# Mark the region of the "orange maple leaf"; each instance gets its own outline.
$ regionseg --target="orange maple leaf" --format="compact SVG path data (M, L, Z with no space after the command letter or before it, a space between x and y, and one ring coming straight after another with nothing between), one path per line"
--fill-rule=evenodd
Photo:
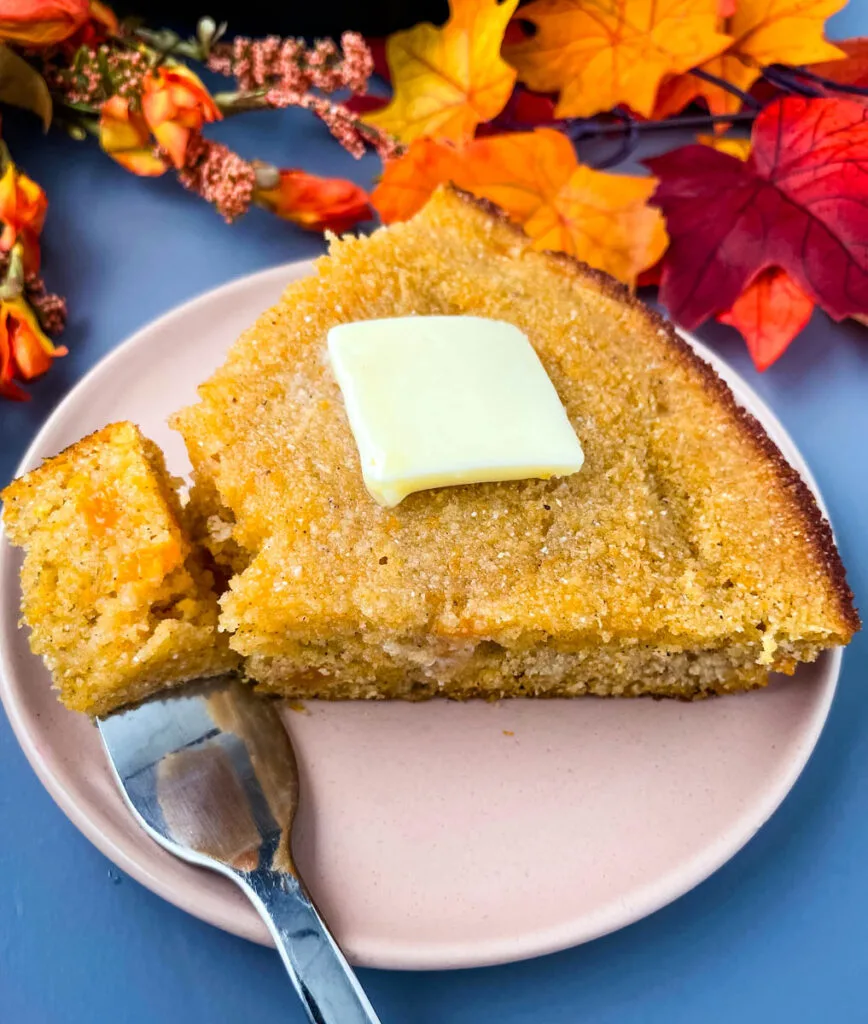
M757 275L729 310L716 316L720 322L734 327L742 334L757 369L762 372L778 359L811 318L815 303L784 270L771 266Z
M422 206L437 183L447 180L501 206L529 235L533 249L563 251L607 272L632 286L641 270L654 264L666 249L667 237L661 215L646 204L656 186L653 178L604 173L579 164L571 142L558 131L542 128L532 132L490 136L476 140L462 150L427 140L414 143L402 157L387 164L383 178L370 199L386 221L406 218Z
M413 141L402 156L387 162L382 177L369 198L385 224L408 219L423 207L436 187L443 182L455 180L459 173L461 157L453 146L424 138Z
M759 77L763 66L776 63L796 65L841 59L846 54L824 38L825 20L846 5L847 0L740 0L733 15L722 22L721 28L733 38L731 45L722 53L701 65L701 69L728 82L743 92L747 92ZM712 115L737 112L741 106L740 98L714 84L688 74L673 76L663 82L652 115L661 119L680 111L692 101L704 99Z
M511 93L516 77L515 71L500 57L500 49L506 27L519 0L450 0L450 18L441 28L425 22L390 36L385 46L395 94L388 106L365 116L364 121L408 143L424 136L461 143L472 138L477 125L494 117L502 110Z
M623 104L645 116L651 115L660 81L665 75L684 71L715 56L727 47L731 39L718 31L718 0L536 0L520 10L520 20L534 24L536 34L504 47L504 57L517 68L520 79L536 92L561 92L555 114L560 117L587 117Z

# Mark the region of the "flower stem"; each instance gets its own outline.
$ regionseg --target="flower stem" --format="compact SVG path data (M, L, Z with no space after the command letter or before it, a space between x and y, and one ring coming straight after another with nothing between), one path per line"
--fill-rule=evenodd
M823 88L800 81L794 76L788 73L788 69L772 66L768 66L763 69L763 76L768 83L786 93L799 95L810 98L822 97L826 93Z
M781 65L771 65L763 69L763 74L766 79L779 88L803 91L807 95L817 96L823 95L825 91L829 91L858 96L868 96L868 87L842 83L821 75L817 74L802 66L792 67ZM808 91L808 87L799 83L799 79L814 84L821 88Z
M633 121L629 123L605 124L589 121L580 122L578 130L570 132L570 137L575 141L600 137L617 137L621 135L636 133L640 134L660 131L699 128L707 128L719 123L740 124L751 124L755 119L759 111L748 111L726 115L700 115L672 118L655 121ZM565 122L565 127L570 128L570 122Z
M212 98L224 117L229 117L250 111L270 109L270 106L266 100L267 89L253 91L234 91L213 93Z
M154 31L140 26L135 31L135 36L156 52L157 64L161 63L167 57L175 55L202 62L205 58L203 48L197 40L184 40L175 33L169 30Z
M19 241L11 249L4 277L0 286L0 300L5 301L20 298L23 293L25 280L23 261L23 247Z

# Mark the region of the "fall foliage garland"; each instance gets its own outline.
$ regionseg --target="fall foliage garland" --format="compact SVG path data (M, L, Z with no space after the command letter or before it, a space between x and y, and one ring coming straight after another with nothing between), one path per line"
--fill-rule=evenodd
M564 250L630 285L655 284L675 320L690 329L713 317L741 332L760 371L778 359L818 306L835 319L868 316L868 39L828 43L823 26L847 0L604 0L480 0L452 0L445 25L422 24L390 36L384 47L347 31L338 42L275 37L224 40L226 28L203 17L193 38L120 22L100 0L0 0L0 102L23 107L79 140L95 137L109 157L140 177L174 173L184 187L206 199L230 222L255 204L306 229L344 231L377 212L385 223L411 216L446 179L503 207L525 229L535 248ZM64 328L65 306L41 282L39 238L47 208L46 196L0 147L0 396L28 398L20 383L44 373L65 350L50 340ZM355 184L248 159L207 137L207 125L232 115L291 106L309 110L355 157L373 148L384 162L383 174L370 197ZM644 162L653 176L615 174L603 169L625 160L644 134L673 127L697 131L697 141ZM579 160L590 138L613 137L615 149L593 165ZM194 62L231 80L232 89L211 94L189 64ZM374 71L392 87L391 99L366 95ZM750 139L721 133L751 125Z

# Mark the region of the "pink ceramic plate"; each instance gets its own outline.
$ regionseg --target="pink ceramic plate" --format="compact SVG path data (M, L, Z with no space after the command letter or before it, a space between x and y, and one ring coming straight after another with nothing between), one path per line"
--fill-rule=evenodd
M304 875L343 946L357 964L389 968L469 967L530 957L576 944L629 924L688 891L731 857L775 810L801 771L824 723L840 667L836 653L759 693L697 703L586 700L454 704L310 704L307 713L285 712L302 771L303 807L297 830L297 857ZM0 634L3 702L21 745L43 783L69 818L115 863L161 896L221 928L262 943L269 940L258 915L229 881L173 859L137 829L114 786L97 734L87 719L57 705L40 662L30 654L18 618L17 556L4 541L0 553ZM244 278L176 309L141 331L101 362L71 393L45 425L23 462L22 471L111 420L133 419L166 450L170 468L182 474L188 467L182 443L165 425L169 412L194 399L195 385L221 362L230 342L279 295L285 283L311 271L301 262ZM706 349L694 341L812 485L807 468L777 420L750 389Z

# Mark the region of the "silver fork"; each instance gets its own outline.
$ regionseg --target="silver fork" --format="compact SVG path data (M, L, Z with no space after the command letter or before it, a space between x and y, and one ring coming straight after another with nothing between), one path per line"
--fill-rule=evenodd
M228 876L242 888L264 919L308 1015L315 1024L380 1024L356 977L309 896L292 862L290 835L298 798L298 774L290 739L271 701L253 696L251 690L230 676L191 685L97 721L101 735L125 800L147 833L165 848L182 859Z

